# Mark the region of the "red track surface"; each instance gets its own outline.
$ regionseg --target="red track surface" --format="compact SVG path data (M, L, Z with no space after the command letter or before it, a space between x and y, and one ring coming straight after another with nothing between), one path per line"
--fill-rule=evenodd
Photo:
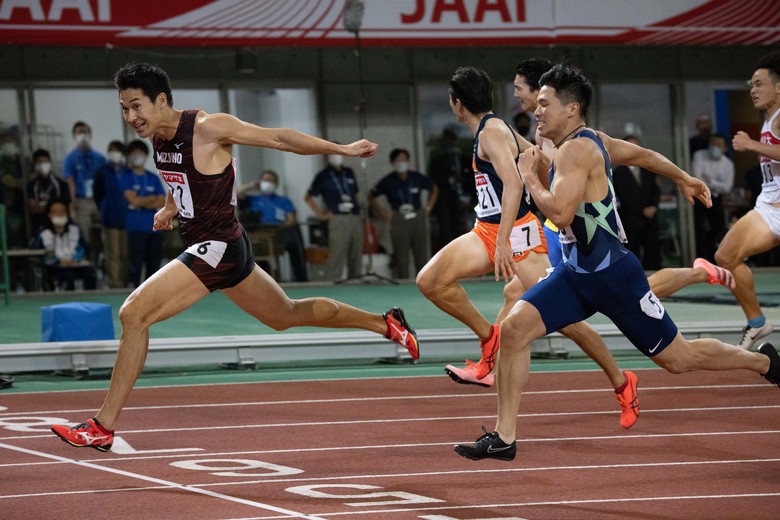
M496 399L491 391L454 384L445 377L303 382L137 389L121 419L121 437L110 454L69 447L47 431L51 422L82 422L102 403L103 391L4 395L0 415L0 518L12 520L54 517L153 519L323 518L408 520L503 519L780 519L780 391L749 372L701 373L673 376L657 370L639 371L641 414L636 426L626 432L618 426L618 405L601 372L533 373L522 408L517 460L511 462L466 460L453 453L451 444L476 439L483 424L493 428Z

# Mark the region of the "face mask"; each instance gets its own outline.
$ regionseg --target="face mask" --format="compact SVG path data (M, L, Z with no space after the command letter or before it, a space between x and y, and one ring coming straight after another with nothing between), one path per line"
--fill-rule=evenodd
M108 160L113 164L118 165L122 163L123 161L124 156L123 156L122 152L116 151L111 151L107 153L108 157Z
M393 166L396 172L402 173L406 173L409 169L409 163L406 161L398 161L393 163Z
M138 167L145 165L146 161L146 156L142 155L133 155L129 157L129 161L131 165L131 166Z
M338 169L339 167L340 169L344 162L344 160L343 156L334 154L328 156L328 163L333 167Z
M269 195L274 193L276 188L276 184L270 181L261 180L260 185L260 191L265 194Z
M0 152L2 152L2 155L9 156L15 156L19 154L19 148L17 144L11 142L7 142L2 144L0 148Z
M68 217L66 216L55 216L50 218L51 221L55 226L62 227L66 226L68 222Z
M720 148L716 147L709 147L708 149L708 153L711 159L716 160L720 159L722 155L722 151Z
M90 144L91 138L89 134L85 133L76 133L74 139L77 146L88 145Z
M35 171L39 174L46 177L49 176L52 167L50 162L42 162L44 163L39 163L35 164Z

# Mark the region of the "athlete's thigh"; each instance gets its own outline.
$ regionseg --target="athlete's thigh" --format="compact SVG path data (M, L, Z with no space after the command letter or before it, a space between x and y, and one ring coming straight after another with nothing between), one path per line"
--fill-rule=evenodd
M149 323L155 323L171 317L188 308L207 295L209 291L191 270L179 260L172 260L156 272L131 293L123 306L126 312L131 312L134 316L141 317Z
M292 311L292 302L275 280L258 266L255 267L251 274L236 286L221 290L227 297L246 312L263 323L273 322L276 317Z
M690 365L693 361L695 353L690 344L684 339L682 335L678 332L671 343L656 355L651 355L650 358L655 364L662 368L669 370L675 367Z
M753 209L737 221L725 235L718 249L718 254L734 260L741 260L753 255L768 251L780 243L775 235L759 212Z
M552 267L546 254L530 251L526 257L517 263L517 276L524 287L529 288L533 286L549 274L548 268Z
M582 321L593 314L593 310L588 307L579 293L572 276L563 263L559 263L548 276L531 287L522 295L521 302L526 301L536 309L545 327L545 335L558 330L568 325Z
M419 277L432 277L438 281L446 283L466 278L480 276L490 272L493 268L484 245L476 233L469 232L455 239L438 252L425 266L420 273Z

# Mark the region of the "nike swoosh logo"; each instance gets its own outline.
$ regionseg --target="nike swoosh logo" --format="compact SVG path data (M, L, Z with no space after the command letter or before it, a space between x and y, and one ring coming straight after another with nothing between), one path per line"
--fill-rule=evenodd
M494 453L504 451L513 447L509 444L508 446L500 448L493 448L493 446L488 446L487 451L489 453Z
M649 353L654 353L657 348L658 348L660 344L663 340L662 338L656 345L654 348L649 350Z

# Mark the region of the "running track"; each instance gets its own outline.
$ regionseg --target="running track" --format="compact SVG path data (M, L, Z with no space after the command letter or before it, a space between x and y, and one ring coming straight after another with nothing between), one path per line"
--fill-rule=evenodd
M99 407L105 391L88 391L0 395L0 518L11 520L51 518L190 519L330 519L365 520L670 519L780 519L780 391L750 372L699 373L676 376L657 370L639 370L641 413L638 423L628 432L618 427L618 405L602 372L533 373L520 417L518 456L513 462L465 460L453 453L451 445L478 437L481 424L493 428L496 398L492 390L454 384L445 377L400 378L217 385L136 389L121 419L121 437L110 454L72 448L47 432L52 422L81 422Z

